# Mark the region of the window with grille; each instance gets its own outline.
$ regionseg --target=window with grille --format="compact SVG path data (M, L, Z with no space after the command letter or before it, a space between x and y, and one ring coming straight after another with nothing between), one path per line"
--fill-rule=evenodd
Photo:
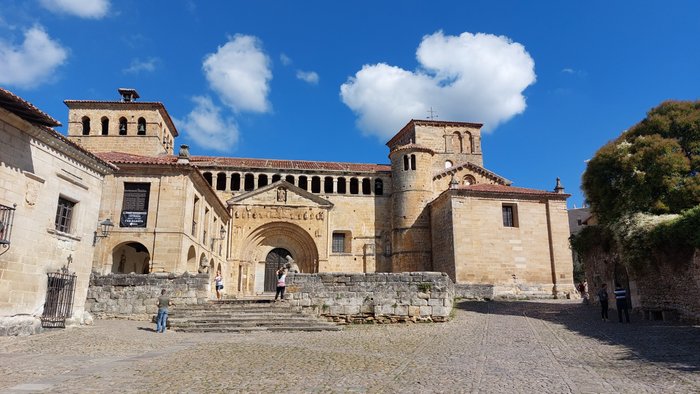
M503 223L504 227L518 227L517 208L516 204L503 204L502 209Z
M344 253L345 251L345 233L333 233L332 238L332 252L335 253Z
M55 221L55 229L61 232L69 233L71 229L71 222L73 213L76 203L62 197L59 197Z
M126 182L124 185L124 191L122 207L122 216L120 222L120 227L146 227L149 201L150 187L150 183L130 183Z

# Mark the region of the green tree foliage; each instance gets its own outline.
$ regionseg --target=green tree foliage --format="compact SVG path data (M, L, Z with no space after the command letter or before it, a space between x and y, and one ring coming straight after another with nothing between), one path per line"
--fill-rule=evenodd
M646 118L600 149L590 161L584 174L582 186L592 210L603 224L612 222L636 212L645 212L653 214L678 213L700 204L700 101L667 101L649 111Z

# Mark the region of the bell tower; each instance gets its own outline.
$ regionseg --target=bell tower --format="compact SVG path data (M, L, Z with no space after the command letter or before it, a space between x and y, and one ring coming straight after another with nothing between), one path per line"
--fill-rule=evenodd
M173 122L163 104L159 102L141 102L136 100L141 97L135 89L127 88L121 88L117 89L122 99L118 101L71 100L63 101L69 109L68 124L68 138L93 152L120 152L146 156L172 155L175 139L179 135Z

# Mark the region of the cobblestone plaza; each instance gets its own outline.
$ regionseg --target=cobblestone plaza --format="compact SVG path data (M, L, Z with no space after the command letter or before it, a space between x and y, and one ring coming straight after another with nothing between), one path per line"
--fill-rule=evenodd
M700 391L700 326L633 319L631 324L599 321L597 308L572 301L541 301L537 302L458 302L452 321L445 323L346 326L341 332L320 332L229 334L188 334L169 331L164 335L154 333L151 323L120 320L98 321L92 326L55 331L28 337L0 337L0 392L288 392L418 392L626 393L687 393Z

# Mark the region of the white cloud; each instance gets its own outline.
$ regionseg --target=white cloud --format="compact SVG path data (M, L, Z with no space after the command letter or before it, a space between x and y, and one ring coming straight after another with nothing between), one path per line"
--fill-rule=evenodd
M231 118L226 118L222 117L220 108L214 104L210 97L200 96L196 96L192 98L195 104L195 108L182 120L176 120L177 126L180 129L199 145L203 147L219 151L224 151L231 148L237 143L239 135L238 127L235 121Z
M432 107L442 120L484 122L486 131L494 129L499 124L524 111L526 107L523 91L535 81L534 62L523 46L505 37L481 33L473 34L465 32L458 36L445 36L441 31L424 37L415 54L421 67L414 72L382 63L365 66L340 87L341 100L356 113L358 126L367 134L374 134L382 138L389 138L411 119L425 119L428 111Z
M306 82L310 84L314 84L314 85L318 84L319 80L319 77L317 73L313 71L307 72L301 70L297 70L296 76L297 78Z
M141 60L138 58L132 59L129 67L122 70L123 73L131 73L135 74L139 73L143 71L147 72L151 72L155 71L159 59L153 57L146 60Z
M57 41L52 40L42 27L37 25L26 31L24 35L24 41L19 47L0 40L0 84L4 84L27 88L31 88L49 80L55 75L55 69L64 63L68 56L68 50L60 45Z
M292 64L292 59L285 54L283 53L281 54L280 55L280 60L284 66L288 66L288 65Z
M561 70L562 73L573 74L576 72L571 68L565 68Z
M205 75L211 87L219 96L223 102L237 112L243 111L266 112L270 110L270 105L267 99L269 91L269 82L272 78L272 73L270 69L270 60L261 47L261 42L254 36L236 35L224 45L218 48L217 52L206 56L203 65Z
M99 19L103 17L108 13L110 6L110 0L40 0L40 2L44 7L53 12L67 14L83 18L94 19Z

